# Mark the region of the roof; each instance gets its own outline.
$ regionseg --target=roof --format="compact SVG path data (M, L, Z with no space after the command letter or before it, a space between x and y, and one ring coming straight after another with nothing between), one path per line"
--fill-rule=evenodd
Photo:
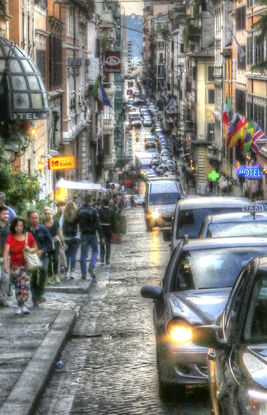
M197 239L187 240L186 244L183 245L183 249L187 251L192 250L198 250L222 248L226 248L230 247L234 248L239 247L254 247L267 246L267 238L251 237L232 237L230 238L219 238Z
M267 222L267 212L254 212L251 213L247 212L238 212L234 213L227 213L212 215L207 216L205 220L205 222L212 223L220 223L231 222L235 223L240 222L247 222L262 221Z
M252 203L250 199L242 197L238 197L216 196L203 196L201 197L197 196L196 198L192 197L181 200L178 203L181 210L192 209L199 209L207 207L208 208L215 207L213 208L220 207L235 207L251 205Z

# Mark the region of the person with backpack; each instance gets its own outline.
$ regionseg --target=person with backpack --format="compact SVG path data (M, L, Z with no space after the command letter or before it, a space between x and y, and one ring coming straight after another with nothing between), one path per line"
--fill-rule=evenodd
M106 265L110 265L111 244L112 236L112 230L113 230L115 214L113 210L109 205L109 200L105 199L101 208L99 211L99 216L101 225L103 232L104 237L102 242L100 245L100 250L101 262L104 263L106 259Z
M77 216L77 222L80 228L81 236L81 255L80 259L82 278L85 280L87 276L86 261L90 247L92 251L92 254L89 266L88 271L90 275L96 283L96 277L94 271L98 255L98 243L96 234L96 230L98 232L100 240L102 243L103 234L101 226L97 212L95 208L91 206L91 195L87 194L84 198L84 203L78 211Z

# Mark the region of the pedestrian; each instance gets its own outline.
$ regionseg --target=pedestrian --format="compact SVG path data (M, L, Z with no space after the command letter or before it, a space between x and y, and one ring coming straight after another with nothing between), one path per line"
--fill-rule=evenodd
M9 234L9 225L8 223L9 219L9 215L8 208L5 206L1 206L0 209L0 307L8 307L9 305L6 296L7 296L9 281L9 273L5 272L3 266L3 258L4 250L6 239Z
M33 236L29 233L26 232L24 219L16 217L11 223L10 228L10 233L6 240L4 251L4 261L3 268L6 273L10 272L12 280L15 286L15 292L18 308L16 312L17 315L30 314L30 309L26 306L28 301L30 284L30 274L27 270L24 255L24 250L34 250L40 255Z
M59 254L60 246L64 246L64 241L62 233L60 228L59 221L53 218L52 209L49 207L44 207L44 225L49 232L52 240L52 248L48 255L48 277L47 281L49 285L54 281L60 284L60 278L58 274L59 272Z
M10 207L5 205L6 201L6 194L4 192L0 192L0 206L4 206L7 207L9 214L9 224L11 223L13 219L17 216L16 213L13 208Z
M109 202L106 198L103 202L101 209L99 211L99 217L103 233L103 239L100 245L100 251L101 261L103 264L106 260L106 265L110 265L111 244L113 227L114 227L115 214L113 209L109 206Z
M131 207L135 207L134 199L134 195L132 194L130 198Z
M101 238L102 240L103 234L99 219L95 208L91 206L91 195L87 194L84 198L84 203L78 211L77 218L77 222L80 228L81 236L81 254L80 261L81 267L82 279L86 279L87 274L86 265L86 261L90 247L92 251L92 254L90 262L88 272L95 282L96 280L94 270L98 255L98 244L97 240L96 231L98 232L100 240Z
M77 213L78 209L74 202L69 201L66 205L63 216L62 230L65 246L67 247L66 252L67 266L70 279L74 279L75 277L76 258L78 250L80 243L80 239L78 234Z
M38 307L39 303L46 301L44 295L47 276L48 260L48 255L52 248L52 240L48 230L47 230L45 226L41 225L39 219L39 215L37 211L28 211L28 216L30 223L30 231L34 238L36 242L38 249L38 255L43 265L42 267L32 272L31 283L32 300L34 307Z

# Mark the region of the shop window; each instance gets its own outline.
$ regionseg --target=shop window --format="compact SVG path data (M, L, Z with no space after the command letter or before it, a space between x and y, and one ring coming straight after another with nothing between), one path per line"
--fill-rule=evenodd
M237 31L246 29L246 6L244 6L236 9L236 29Z

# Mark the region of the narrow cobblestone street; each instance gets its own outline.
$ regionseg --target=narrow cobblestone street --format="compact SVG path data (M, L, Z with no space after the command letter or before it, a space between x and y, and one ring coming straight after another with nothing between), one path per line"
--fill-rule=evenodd
M56 369L35 414L41 415L76 414L107 414L111 415L124 414L184 414L209 414L208 391L204 389L187 392L185 397L176 397L175 391L165 403L159 399L155 352L155 345L152 315L152 303L141 298L140 293L141 286L148 283L158 283L163 275L169 255L169 245L163 242L161 233L156 230L151 233L146 232L142 207L127 211L128 231L120 245L113 245L112 264L110 269L101 266L97 268L98 283L94 285L79 312L72 336L62 353L63 369Z

